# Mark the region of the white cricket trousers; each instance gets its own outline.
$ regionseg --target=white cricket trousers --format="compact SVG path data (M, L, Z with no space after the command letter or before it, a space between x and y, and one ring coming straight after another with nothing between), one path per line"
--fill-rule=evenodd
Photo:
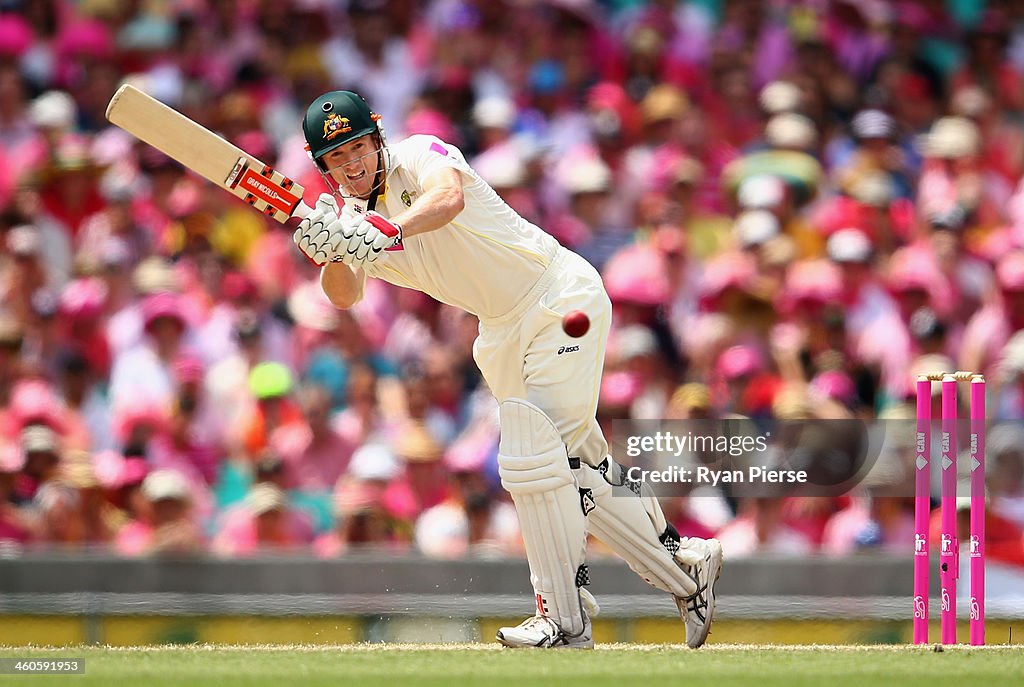
M514 309L501 317L481 321L473 350L474 358L486 382L499 403L510 397L523 398L539 407L554 423L570 453L595 467L608 454L608 444L595 418L611 315L611 304L599 274L585 259L561 247L539 281ZM578 338L571 337L562 330L562 316L574 310L580 310L590 318L590 326L586 334Z

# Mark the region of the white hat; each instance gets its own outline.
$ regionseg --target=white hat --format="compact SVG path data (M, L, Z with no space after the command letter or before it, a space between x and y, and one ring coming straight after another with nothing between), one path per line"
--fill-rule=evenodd
M873 248L870 240L864 232L856 228L845 228L835 232L829 238L826 245L827 254L833 261L841 263L864 263L870 258Z
M977 117L982 115L992 106L992 99L983 89L977 86L968 86L958 90L953 96L951 104L951 109L955 114L966 117Z
M267 482L262 482L253 486L245 498L245 505L251 513L258 516L271 511L284 509L287 504L287 499L283 491L277 485Z
M21 447L25 453L55 453L58 449L60 441L56 432L48 426L41 424L31 424L23 429L20 436Z
M943 117L936 121L929 133L919 137L919 150L927 157L949 159L968 157L977 153L980 146L980 140L977 126L971 120L961 117Z
M128 201L135 197L143 189L143 181L134 169L126 165L112 165L101 177L99 186L102 196L109 201L120 202Z
M474 123L480 128L491 128L508 129L515 120L516 108L513 102L506 97L498 96L489 96L480 100L474 105L472 113Z
M298 324L315 331L328 332L334 331L340 323L340 316L338 311L325 295L318 279L314 279L301 284L292 291L287 300L287 308L289 313Z
M817 140L818 136L816 128L812 120L802 115L790 112L774 115L767 124L765 134L767 141L773 146L779 148L805 149L811 147Z
M146 258L139 263L132 273L133 288L139 293L146 295L162 292L180 292L180 280L172 265L164 259L155 255Z
M188 484L184 477L177 471L169 469L161 469L151 473L143 480L141 489L143 494L149 501L154 502L166 499L185 500L190 500L190 492Z
M653 333L648 327L641 325L629 325L619 330L615 337L615 353L620 360L627 360L656 352L657 348L657 342Z
M366 443L355 451L348 466L347 471L351 477L364 481L389 481L397 476L401 470L401 466L391 449L386 445L379 443Z
M759 94L759 101L763 110L772 115L797 109L801 102L801 93L799 87L788 81L775 81L766 85Z
M737 190L737 200L741 208L750 209L756 209L771 208L779 205L784 200L786 191L785 184L781 178L767 174L757 174L744 179L740 184Z
M853 198L873 207L883 207L891 203L895 194L895 187L887 174L880 172L859 175L848 183L848 191Z
M28 256L37 254L40 244L40 240L39 233L36 227L32 225L19 225L10 230L7 237L7 247L10 252L15 255Z
M588 157L577 159L572 164L562 164L558 175L559 180L566 191L571 194L596 193L607 191L610 187L612 179L611 169L597 156Z
M472 166L479 176L493 188L504 189L522 186L526 179L526 168L521 154L517 146L511 143L504 143L495 146L483 152L473 161Z
M748 210L738 216L733 226L733 230L740 244L744 247L758 246L771 240L780 233L780 223L774 214L766 210Z
M76 115L76 107L73 98L68 94L62 91L49 91L39 96L30 104L28 113L29 119L36 127L63 129L70 129L74 126Z

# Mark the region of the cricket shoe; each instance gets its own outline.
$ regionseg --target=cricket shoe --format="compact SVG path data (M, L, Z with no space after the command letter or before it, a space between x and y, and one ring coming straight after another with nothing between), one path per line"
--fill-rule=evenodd
M583 609L584 629L577 635L569 635L563 632L558 623L548 616L536 615L527 619L517 626L500 628L496 634L497 640L506 647L515 648L561 648L594 649L591 617L598 615L599 607L595 599L585 588L580 588L580 598Z
M704 540L684 537L680 545L691 553L693 548L699 545L704 546L704 555L700 561L691 565L680 563L680 567L694 580L697 590L693 595L686 597L673 596L685 627L687 645L694 650L704 644L710 631L716 608L715 585L718 581L723 563L723 552L719 540L713 538ZM676 552L676 559L681 558L680 554Z

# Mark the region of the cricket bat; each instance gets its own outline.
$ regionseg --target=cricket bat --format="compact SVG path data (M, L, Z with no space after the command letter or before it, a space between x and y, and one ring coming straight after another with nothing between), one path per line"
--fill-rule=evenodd
M264 214L282 223L293 217L305 218L313 210L302 201L303 187L270 166L253 157L221 137L129 84L120 87L111 99L106 110L106 117L110 122L164 153L184 166L233 194Z

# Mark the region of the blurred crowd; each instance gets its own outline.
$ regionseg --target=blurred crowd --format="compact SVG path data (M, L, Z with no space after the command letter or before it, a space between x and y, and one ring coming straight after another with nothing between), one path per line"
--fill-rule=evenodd
M297 180L311 202L326 188L304 151L299 122L307 103L327 89L356 89L380 112L391 140L426 132L461 147L476 170L514 208L600 268L615 308L598 413L610 436L614 418L703 418L734 414L774 419L912 418L915 374L959 368L986 374L993 431L989 447L989 553L1022 563L1024 552L1024 414L1024 34L1024 2L969 0L420 0L0 0L0 550L14 552L47 546L110 547L126 556L201 551L236 557L268 549L335 557L364 545L445 557L521 554L516 515L496 480L497 411L471 359L476 319L419 294L373 281L355 309L338 312L322 297L315 270L292 245L290 232L105 122L104 108L120 82L130 81ZM850 496L834 499L671 498L665 509L684 535L721 535L728 556L911 550L913 501L888 491L907 475L905 461L890 460Z

